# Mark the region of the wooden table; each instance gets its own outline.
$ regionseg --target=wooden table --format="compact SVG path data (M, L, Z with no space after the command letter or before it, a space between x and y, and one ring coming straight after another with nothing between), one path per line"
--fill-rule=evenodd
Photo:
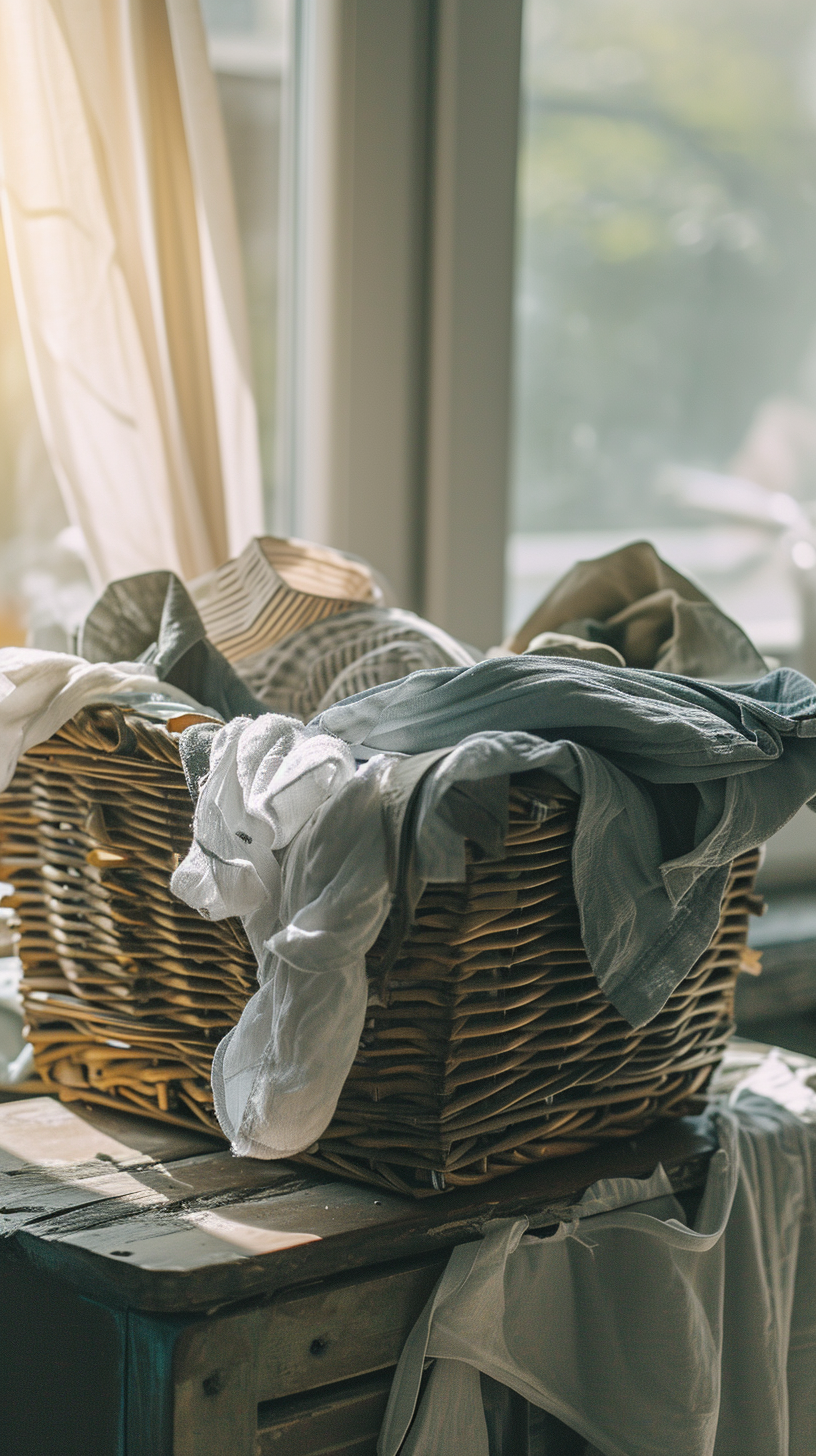
M524 1215L539 1229L569 1218L584 1189L600 1177L647 1174L662 1160L676 1191L701 1185L713 1146L687 1121L669 1123L633 1141L537 1166L478 1188L414 1201L351 1183L327 1180L295 1165L235 1159L215 1140L130 1117L38 1098L0 1104L0 1446L5 1456L290 1456L373 1456L393 1370L403 1343L455 1244L476 1238L491 1217Z

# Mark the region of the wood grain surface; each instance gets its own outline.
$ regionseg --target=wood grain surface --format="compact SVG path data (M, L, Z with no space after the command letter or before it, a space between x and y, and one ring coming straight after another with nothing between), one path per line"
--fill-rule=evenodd
M146 1311L193 1311L273 1294L304 1282L448 1251L453 1245L479 1236L485 1221L497 1216L526 1216L536 1229L570 1218L584 1190L599 1178L620 1175L647 1177L661 1160L677 1190L701 1183L714 1142L710 1131L697 1118L666 1122L638 1137L531 1167L491 1183L422 1202L314 1173L297 1165L233 1158L223 1150L191 1152L190 1133L106 1112L102 1117L44 1098L0 1105L0 1225L7 1235L0 1255L45 1271L108 1303Z

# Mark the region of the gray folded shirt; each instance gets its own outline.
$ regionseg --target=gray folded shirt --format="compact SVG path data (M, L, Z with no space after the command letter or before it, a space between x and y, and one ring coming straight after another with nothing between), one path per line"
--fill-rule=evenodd
M411 754L456 750L436 763L411 796L411 902L427 882L461 878L465 833L494 852L504 827L506 794L497 796L497 779L533 769L546 769L581 797L573 850L573 877L585 948L602 990L634 1027L649 1022L706 948L715 932L731 859L767 839L816 794L816 686L792 669L779 669L754 682L727 687L657 672L551 658L505 657L464 668L418 672L396 684L372 689L324 711L309 726L362 749ZM450 790L466 784L469 796L458 799L459 832L452 837ZM470 826L460 816L469 804Z

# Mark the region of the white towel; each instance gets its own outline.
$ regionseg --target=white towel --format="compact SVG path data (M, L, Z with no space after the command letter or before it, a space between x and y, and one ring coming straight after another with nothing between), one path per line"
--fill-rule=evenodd
M92 703L115 699L123 694L143 694L149 699L167 699L201 712L200 705L181 690L159 682L154 670L142 663L92 664L80 657L35 649L14 647L0 650L0 792L8 786L21 754L50 737L82 708Z

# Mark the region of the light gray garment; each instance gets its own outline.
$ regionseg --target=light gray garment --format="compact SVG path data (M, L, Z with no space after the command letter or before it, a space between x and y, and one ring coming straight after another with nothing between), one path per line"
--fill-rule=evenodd
M558 1417L609 1456L812 1456L816 1449L816 1206L813 1129L774 1103L749 1093L715 1119L721 1148L713 1155L694 1229L687 1228L677 1200L659 1197L662 1169L646 1185L616 1178L589 1190L572 1221L542 1240L525 1235L527 1220L496 1220L482 1241L458 1247L402 1352L378 1446L380 1456L488 1456L478 1372L482 1371ZM437 1361L407 1440L401 1445L416 1405L423 1365L428 1356Z
M706 948L714 932L731 859L766 840L816 794L816 689L810 680L787 668L733 689L661 673L553 658L503 657L466 668L417 673L399 683L371 690L323 712L310 724L310 731L328 732L365 749L413 754L468 745L467 757L453 757L418 810L417 823L427 848L417 883L454 878L447 842L434 857L435 812L440 779L489 779L536 768L545 769L581 796L573 852L573 877L585 948L601 988L634 1027L650 1021Z
M421 669L472 665L481 655L457 642L445 632L411 612L402 609L365 604L315 622L270 647L236 662L236 671L251 690L270 710L307 720L322 709L370 687L388 683Z

